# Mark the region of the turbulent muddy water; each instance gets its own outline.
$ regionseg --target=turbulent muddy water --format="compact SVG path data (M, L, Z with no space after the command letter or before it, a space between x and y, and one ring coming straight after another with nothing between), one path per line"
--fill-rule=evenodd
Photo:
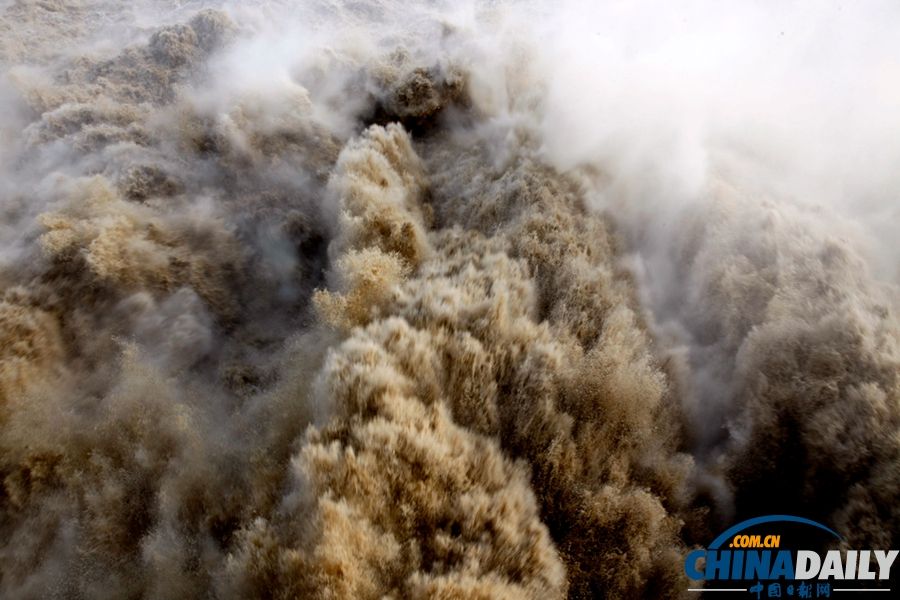
M900 539L900 258L894 238L900 222L899 146L900 50L890 27L900 16L891 4L750 6L736 16L705 2L674 10L651 4L363 2L109 2L86 0L5 0L0 5L0 592L2 598L660 598L685 596L684 555L736 519L767 513L801 514L841 530L851 547L895 548Z

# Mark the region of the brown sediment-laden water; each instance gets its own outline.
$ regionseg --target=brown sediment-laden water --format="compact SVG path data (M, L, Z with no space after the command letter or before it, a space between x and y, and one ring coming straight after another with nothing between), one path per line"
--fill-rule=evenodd
M790 7L773 17L757 6L736 17L709 3L676 11L644 2L632 6L489 2L412 4L388 0L224 3L144 1L126 7L101 0L7 0L0 5L0 592L3 598L660 598L685 596L684 554L734 519L766 513L796 513L831 524L854 546L895 547L900 535L900 337L896 233L900 220L896 100L900 100L898 45L886 24L900 18L895 6L852 10L839 21L827 8Z

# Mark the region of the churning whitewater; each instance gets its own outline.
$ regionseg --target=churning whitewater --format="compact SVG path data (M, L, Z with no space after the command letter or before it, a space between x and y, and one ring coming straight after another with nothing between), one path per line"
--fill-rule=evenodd
M7 0L0 3L0 593L3 599L243 598L665 598L689 596L684 556L735 519L766 513L800 513L841 530L849 547L895 548L900 542L900 255L892 238L900 224L900 148L889 136L899 95L900 47L881 23L900 16L887 5L838 20L801 2L770 20L751 7L739 22L762 37L752 43L724 35L735 23L709 2L677 14L646 3L589 9L574 3L406 3L395 0L224 3L144 1L126 7L102 0ZM769 29L791 35L782 73L760 67L767 55L745 54L740 43L767 44ZM845 55L829 47L841 22L864 49ZM715 87L734 71L742 104L725 102ZM854 86L870 100L833 94L832 81ZM823 151L823 138L842 140L840 149ZM722 56L697 58L720 42ZM812 60L808 82L793 76Z

